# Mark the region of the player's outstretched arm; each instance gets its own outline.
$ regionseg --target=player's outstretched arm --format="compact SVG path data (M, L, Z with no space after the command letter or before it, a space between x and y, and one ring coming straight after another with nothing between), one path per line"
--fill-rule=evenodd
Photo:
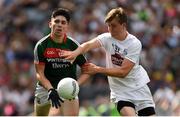
M65 57L65 59L70 60L71 60L72 63L78 55L83 54L87 52L92 49L96 48L101 47L101 45L97 39L95 38L82 44L75 50L73 51L66 51L62 52L61 57Z

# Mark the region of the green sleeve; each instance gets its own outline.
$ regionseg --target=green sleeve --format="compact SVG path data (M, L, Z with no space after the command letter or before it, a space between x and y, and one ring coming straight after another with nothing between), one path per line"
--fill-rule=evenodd
M84 55L80 55L76 58L75 62L80 66L81 66L85 63L87 62L87 61Z

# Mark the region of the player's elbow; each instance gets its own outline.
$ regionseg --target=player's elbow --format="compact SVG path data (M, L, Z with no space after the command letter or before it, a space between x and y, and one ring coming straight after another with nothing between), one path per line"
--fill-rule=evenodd
M39 81L41 81L42 78L39 73L36 73L36 79Z
M122 74L119 74L120 79L121 78L125 78L127 75L124 73L120 73Z
M120 72L119 73L119 77L124 78L128 75L129 71L123 70Z

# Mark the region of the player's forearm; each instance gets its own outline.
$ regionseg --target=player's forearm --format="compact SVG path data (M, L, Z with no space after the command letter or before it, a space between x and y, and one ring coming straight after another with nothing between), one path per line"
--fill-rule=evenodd
M117 68L108 68L98 67L97 72L99 73L106 74L108 76L112 76L122 78L124 78L127 74L124 70Z
M80 45L74 52L75 55L77 56L85 52L84 51L83 49L85 48Z
M87 52L92 49L97 48L101 46L99 42L98 42L96 38L93 39L82 44L78 47L77 52L79 54L83 54Z
M37 75L37 79L43 86L45 88L48 90L52 88L53 88L53 87L49 81L49 80L46 79L48 78L44 78L46 77L37 73L36 77Z
M79 82L77 83L81 86L87 82L89 80L90 76L91 75L85 74L84 74L80 75L80 76L77 81Z
M82 51L83 54L87 52L92 48L89 47L91 47L89 42L85 43L84 43L81 45Z
M89 43L85 43L81 44L78 48L79 49L76 49L77 56L78 55L83 54L89 51L90 47Z

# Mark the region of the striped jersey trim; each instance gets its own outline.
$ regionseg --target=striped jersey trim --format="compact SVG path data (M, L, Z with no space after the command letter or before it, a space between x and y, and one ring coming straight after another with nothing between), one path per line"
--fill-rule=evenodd
M34 51L34 62L35 60L37 64L39 61L37 50L38 45L40 44L50 36L50 34L44 37L40 40L39 40L35 46Z
M68 40L69 39L79 46L80 46L79 42L78 42L74 39L71 37L67 36Z

